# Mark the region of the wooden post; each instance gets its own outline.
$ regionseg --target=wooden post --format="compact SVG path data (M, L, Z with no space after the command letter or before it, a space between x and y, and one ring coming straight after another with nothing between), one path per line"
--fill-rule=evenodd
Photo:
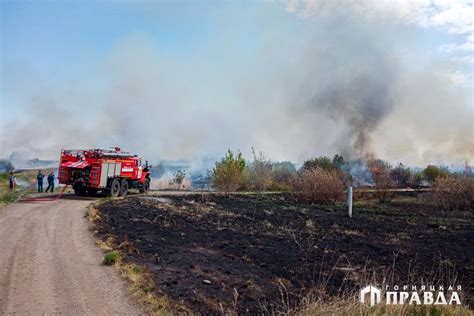
M353 190L352 186L349 186L347 192L347 196L348 214L349 218L353 217L352 216L352 196Z

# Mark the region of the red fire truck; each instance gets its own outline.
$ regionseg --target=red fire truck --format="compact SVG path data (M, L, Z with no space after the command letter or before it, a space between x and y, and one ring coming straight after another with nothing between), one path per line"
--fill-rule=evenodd
M148 191L150 187L150 175L148 162L143 165L140 157L122 151L118 147L111 150L98 149L70 150L61 149L61 153L58 178L59 183L72 186L76 195L82 196L87 194L94 195L101 191L107 196L117 197L126 195L129 189L137 189L142 193Z

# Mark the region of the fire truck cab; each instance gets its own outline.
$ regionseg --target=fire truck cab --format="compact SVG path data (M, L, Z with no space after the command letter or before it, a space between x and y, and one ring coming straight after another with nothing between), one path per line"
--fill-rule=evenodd
M87 194L94 195L101 191L107 196L117 197L127 195L129 189L137 189L142 193L147 192L150 187L150 175L148 163L142 164L142 160L136 155L132 155L127 152L121 151L119 147L113 150L95 149L61 150L58 180L62 184L71 185L76 195L83 196Z

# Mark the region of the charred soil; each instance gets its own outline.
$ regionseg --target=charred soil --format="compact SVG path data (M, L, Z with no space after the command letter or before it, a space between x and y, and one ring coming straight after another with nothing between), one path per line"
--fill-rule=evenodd
M297 308L304 297L310 293L330 297L352 292L368 282L384 279L393 285L451 283L463 285L464 301L472 304L472 281L474 277L474 233L473 212L444 213L431 206L424 196L399 196L390 204L382 205L369 201L355 202L353 219L347 218L344 206L323 206L297 203L290 196L282 194L252 195L193 195L161 197L137 196L98 205L102 216L97 224L100 238L106 239L112 236L117 245L128 245L123 252L124 258L149 270L156 285L155 291L165 295L178 305L183 305L196 312L207 313L235 311L241 313L259 313L282 311Z

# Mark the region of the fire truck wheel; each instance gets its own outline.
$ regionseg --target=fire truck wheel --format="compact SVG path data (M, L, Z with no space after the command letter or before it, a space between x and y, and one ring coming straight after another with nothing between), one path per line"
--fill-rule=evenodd
M120 193L121 189L120 180L116 178L112 182L109 191L111 197L118 197Z
M87 192L86 191L84 188L80 187L74 187L74 192L76 196L85 196Z
M89 188L87 191L88 195L92 197L98 196L97 195L98 190L97 189Z
M126 196L128 192L129 185L127 180L123 179L125 180L122 180L121 188L120 192L120 196Z
M147 177L147 180L146 178L143 184L139 189L140 194L141 193L144 193L148 191L150 187L150 181Z

